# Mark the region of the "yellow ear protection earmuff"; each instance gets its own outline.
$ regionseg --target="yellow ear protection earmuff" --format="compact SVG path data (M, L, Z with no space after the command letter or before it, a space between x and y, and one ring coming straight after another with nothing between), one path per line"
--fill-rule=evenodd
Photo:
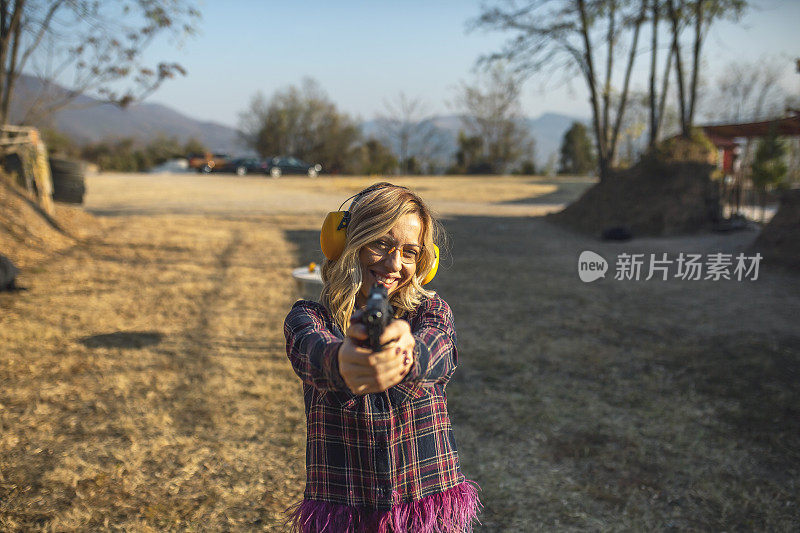
M440 252L438 246L435 244L433 244L434 254L434 260L431 268L429 272L426 276L420 283L424 285L428 283L433 279L437 272L439 263L439 258Z
M320 243L323 254L330 260L337 260L345 248L346 238L346 229L350 220L350 211L337 211L328 213L323 223L320 235Z
M382 184L370 187L346 199L340 206L338 211L328 213L323 223L320 234L320 243L323 253L328 260L335 260L339 258L344 250L346 242L346 231L351 219L351 214L349 210L343 212L341 209L346 202L352 198L351 207L362 195L386 186ZM438 269L440 251L438 247L434 243L434 259L433 264L429 272L421 282L423 285L429 283L434 277Z

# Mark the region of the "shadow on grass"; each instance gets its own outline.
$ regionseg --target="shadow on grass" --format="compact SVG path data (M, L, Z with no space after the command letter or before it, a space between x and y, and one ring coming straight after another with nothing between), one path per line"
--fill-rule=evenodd
M87 336L79 339L80 343L89 348L129 348L138 349L159 344L163 338L163 334L155 331L119 331L117 332Z
M792 335L773 336L761 335L738 336L722 335L707 339L705 344L675 361L675 371L681 375L685 387L695 389L717 405L717 416L722 425L718 428L728 436L747 440L764 450L759 457L767 466L775 467L775 476L784 477L788 472L785 468L787 463L800 464L800 374L800 336Z
M325 259L320 247L320 234L319 230L304 230L297 229L293 230L285 230L284 234L287 241L292 243L297 249L295 255L300 261L297 266L304 265L314 262L321 266L322 263Z

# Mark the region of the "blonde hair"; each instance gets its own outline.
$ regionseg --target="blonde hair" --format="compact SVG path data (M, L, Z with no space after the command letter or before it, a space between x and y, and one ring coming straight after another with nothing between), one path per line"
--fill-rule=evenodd
M351 218L346 231L346 242L344 250L337 260L325 260L322 269L323 288L319 299L330 313L334 322L344 334L349 326L351 316L355 309L356 298L362 285L363 275L359 259L359 251L366 245L386 235L402 216L416 213L422 222L421 241L423 252L411 281L400 287L390 295L390 302L395 310L395 316L399 316L414 309L424 298L433 296L435 292L424 289L420 283L430 271L435 259L434 243L445 235L423 200L410 189L385 182L381 182L366 188L357 195L350 208Z

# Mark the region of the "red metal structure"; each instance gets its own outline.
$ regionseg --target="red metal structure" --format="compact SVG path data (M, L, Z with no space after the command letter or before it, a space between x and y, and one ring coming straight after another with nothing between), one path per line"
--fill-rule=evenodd
M782 137L800 137L800 110L788 109L786 117L766 121L730 124L721 124L700 126L706 135L721 153L718 165L726 177L720 186L723 197L727 197L727 201L733 213L738 213L741 209L743 192L747 187L741 166L742 145L749 146L752 139L767 136L773 131Z
M736 150L738 146L734 139L741 138L767 137L773 127L778 136L800 136L800 110L790 110L790 115L783 118L766 121L732 124L707 125L701 127L706 135L718 149L724 151L721 161L724 174L733 174L733 166L736 156Z

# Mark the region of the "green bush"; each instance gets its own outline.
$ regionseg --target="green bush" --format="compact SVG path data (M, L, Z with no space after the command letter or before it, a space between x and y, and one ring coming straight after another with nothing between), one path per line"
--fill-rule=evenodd
M659 161L668 163L673 162L695 162L712 164L716 164L717 160L717 150L714 145L701 129L697 128L692 130L689 139L679 135L665 140L658 144L654 150L652 155Z

